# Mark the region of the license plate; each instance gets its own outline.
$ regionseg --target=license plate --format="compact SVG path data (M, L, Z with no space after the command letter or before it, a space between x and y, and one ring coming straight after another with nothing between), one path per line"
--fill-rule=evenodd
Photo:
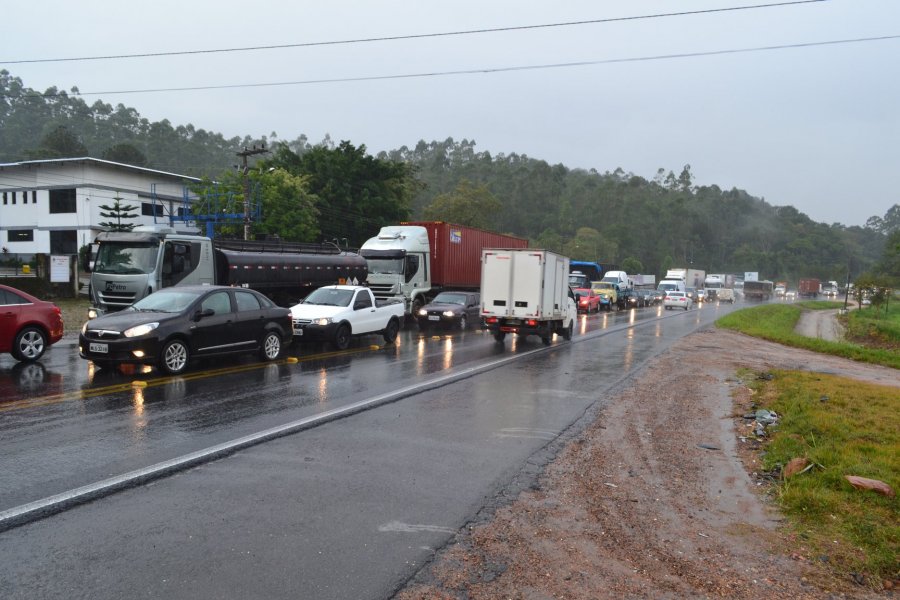
M436 315L429 315L428 318L429 321L438 321L440 320L440 316Z
M303 329L294 329L293 331L294 335L298 336L302 336L303 334Z
M108 344L104 343L90 343L89 348L90 352L104 353L108 353Z

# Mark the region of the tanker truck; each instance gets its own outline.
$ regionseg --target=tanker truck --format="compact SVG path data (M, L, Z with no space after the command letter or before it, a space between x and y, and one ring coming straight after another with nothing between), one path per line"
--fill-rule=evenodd
M344 251L332 244L318 244L216 240L201 236L179 233L169 226L152 225L135 227L131 232L105 232L97 236L90 254L85 256L83 269L90 272L90 301L89 318L123 309L159 289L177 285L212 284L251 288L260 291L279 305L291 306L317 287L332 284L355 284L365 280L367 273L366 261L357 254Z

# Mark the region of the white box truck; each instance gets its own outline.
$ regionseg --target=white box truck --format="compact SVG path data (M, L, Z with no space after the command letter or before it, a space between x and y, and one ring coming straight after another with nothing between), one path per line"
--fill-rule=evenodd
M546 250L534 249L483 249L482 255L481 300L481 315L485 326L498 342L503 342L507 333L514 333L520 336L538 335L545 345L549 345L555 333L567 340L571 339L577 314L576 298L568 284L569 258Z

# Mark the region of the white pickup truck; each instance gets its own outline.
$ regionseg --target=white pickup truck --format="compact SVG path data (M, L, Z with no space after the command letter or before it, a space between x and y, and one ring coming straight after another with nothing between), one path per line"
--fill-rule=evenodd
M391 343L396 339L405 311L403 302L395 300L377 301L369 288L361 286L343 285L332 285L319 288L311 293L300 303L291 307L294 341L313 340L328 341L341 351L349 346L351 337L379 333L383 336L385 342Z

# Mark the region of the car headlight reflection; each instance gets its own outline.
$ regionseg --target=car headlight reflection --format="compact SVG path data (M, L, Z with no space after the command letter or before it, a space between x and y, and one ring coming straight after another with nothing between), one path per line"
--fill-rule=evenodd
M123 335L128 338L137 337L145 335L149 333L153 330L157 328L159 324L157 321L152 323L144 324L133 327L128 329L123 332Z

